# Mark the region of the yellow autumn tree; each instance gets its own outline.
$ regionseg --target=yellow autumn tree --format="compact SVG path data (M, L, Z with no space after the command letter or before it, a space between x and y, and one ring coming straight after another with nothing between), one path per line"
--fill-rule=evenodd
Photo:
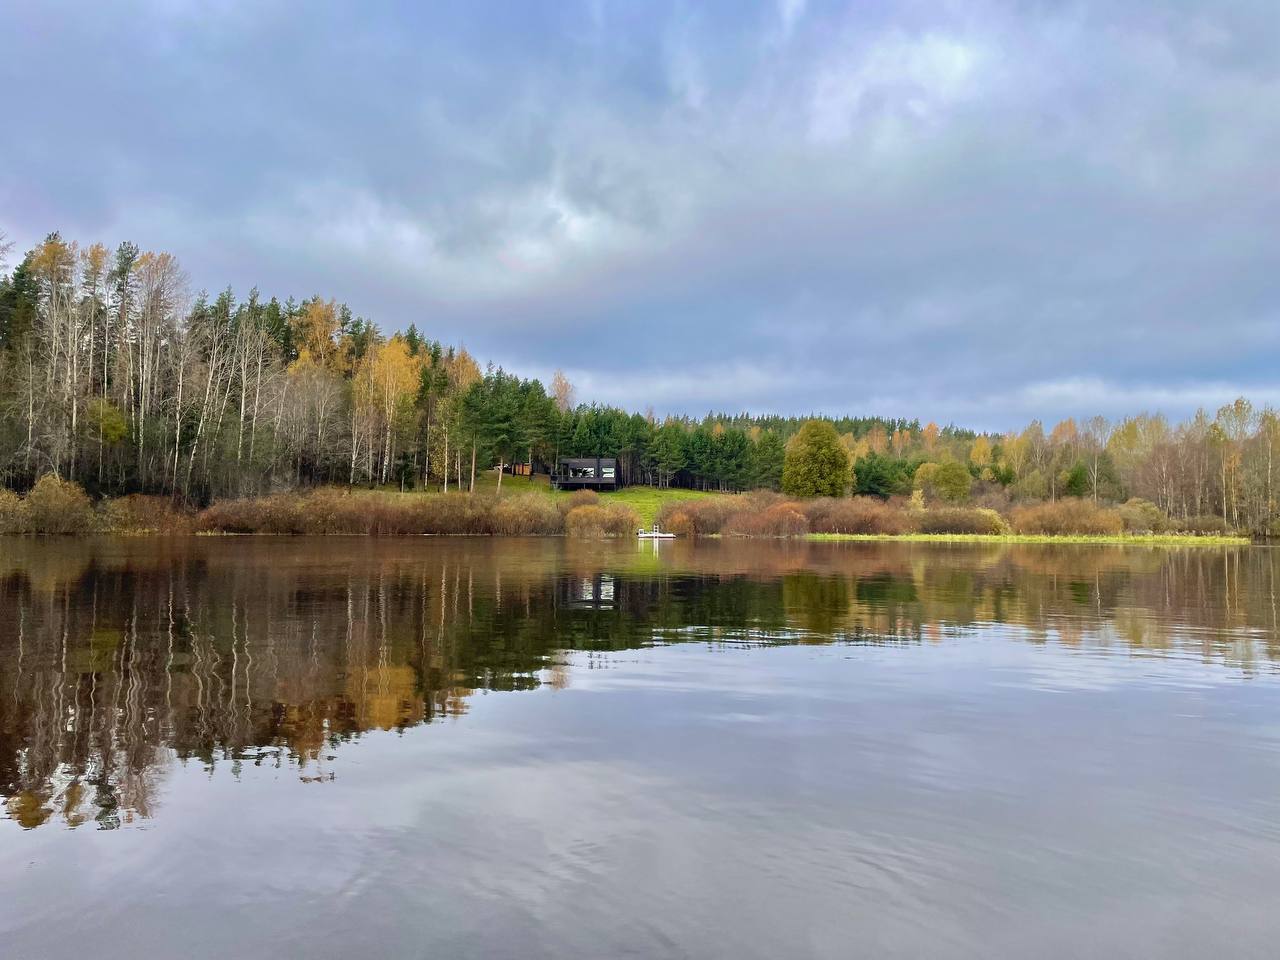
M366 449L366 469L371 479L376 475L380 483L387 483L397 447L398 429L404 419L400 414L412 404L420 378L420 361L410 354L407 344L401 336L397 335L384 343L375 343L357 365L352 387L353 433L353 464L360 444ZM374 449L376 440L380 440L381 452L380 463L375 471Z
M988 467L991 463L992 457L992 449L989 439L984 435L979 435L971 446L969 456L970 462L981 469Z
M923 440L926 451L933 452L937 445L940 434L940 429L936 422L931 421L924 427L922 432Z
M1030 445L1028 439L1014 431L1008 431L1002 439L1005 460L1012 471L1015 480L1021 479L1029 455Z
M305 304L301 312L292 321L294 337L300 359L308 356L324 366L331 365L336 351L336 335L339 329L339 318L337 306L333 300L325 302L317 297Z

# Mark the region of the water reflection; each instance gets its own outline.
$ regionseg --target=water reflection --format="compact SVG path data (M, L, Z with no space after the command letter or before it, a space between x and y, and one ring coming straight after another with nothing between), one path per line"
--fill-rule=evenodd
M1280 651L1277 610L1280 551L1261 548L1168 550L1072 547L761 543L593 544L548 540L244 539L0 542L0 786L9 816L28 829L51 822L111 829L154 814L158 787L175 764L275 766L320 781L340 744L371 730L397 730L464 713L474 692L566 686L572 679L559 650L614 651L660 643L765 644L955 644L1000 624L1002 637L1110 655L1193 658L1239 674L1273 670Z

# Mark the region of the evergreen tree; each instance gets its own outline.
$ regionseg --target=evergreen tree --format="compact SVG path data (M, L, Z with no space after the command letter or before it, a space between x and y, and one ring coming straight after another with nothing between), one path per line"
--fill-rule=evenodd
M772 430L763 431L752 447L750 459L750 487L757 489L779 490L781 485L785 453L785 446L779 434Z

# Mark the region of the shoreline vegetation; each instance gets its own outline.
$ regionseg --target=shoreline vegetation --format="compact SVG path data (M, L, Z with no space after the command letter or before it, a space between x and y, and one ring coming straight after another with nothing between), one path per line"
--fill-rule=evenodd
M115 530L154 529L160 523L378 532L593 532L622 530L627 506L646 522L656 518L698 535L789 536L816 534L1113 536L1128 533L1280 536L1280 411L1242 398L1177 422L1155 413L1028 423L996 432L903 417L725 412L659 414L580 400L562 370L545 383L487 363L410 325L394 334L336 301L193 291L176 257L129 244L81 246L53 232L13 263L0 262L0 488L35 495L37 510L6 494L0 524L31 530L72 528L81 522L41 511L36 487L47 473L80 485L93 500L93 523ZM611 458L621 490L573 517L540 501L499 506L498 500L571 457ZM668 500L715 493L733 509L671 510ZM335 488L358 498L396 490L413 500L335 504ZM181 505L180 519L157 519L165 502ZM492 497L493 504L457 499L462 492ZM288 497L320 498L295 510Z
M802 539L814 542L1069 543L1163 546L1223 546L1249 544L1250 538L1226 529L1216 517L1197 524L1176 523L1147 502L1133 501L1110 507L1075 498L1016 507L1004 513L988 508L925 504L922 498L880 500L861 496L794 498L766 490L735 495L636 486L601 495L591 491L559 492L528 478L507 478L505 490L481 487L474 493L421 493L329 487L218 501L203 509L193 509L162 496L135 495L93 501L77 484L49 475L42 477L25 497L0 489L0 534L179 536L190 535L565 536L583 539L632 538L638 528L656 523L679 537Z
M908 542L931 543L1022 544L1068 544L1175 547L1182 546L1202 547L1245 546L1254 542L1250 537L1233 535L1151 534L1132 533L1107 535L1046 534L825 534L806 534L804 539L811 542Z

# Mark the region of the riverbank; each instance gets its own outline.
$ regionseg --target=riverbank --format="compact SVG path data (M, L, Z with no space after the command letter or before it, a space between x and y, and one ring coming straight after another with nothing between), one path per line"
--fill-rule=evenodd
M190 509L165 497L136 495L93 502L77 485L47 476L24 497L0 489L0 533L155 535L222 534L323 535L442 535L632 537L638 527L657 523L678 537L803 538L818 541L894 540L932 542L1090 543L1225 546L1249 543L1213 516L1174 521L1143 500L1110 507L1082 500L1006 505L1004 509L858 497L797 499L766 491L732 494L634 486L606 493L556 491L532 478L505 478L501 491L492 475L472 493L406 492L328 487L222 500L202 510Z
M832 534L812 533L804 536L805 540L812 542L910 542L943 543L1040 544L1078 544L1144 546L1198 546L1213 547L1249 545L1253 542L1249 537L1182 534L1128 534L1106 535L1054 534L927 534L918 533L898 534Z

